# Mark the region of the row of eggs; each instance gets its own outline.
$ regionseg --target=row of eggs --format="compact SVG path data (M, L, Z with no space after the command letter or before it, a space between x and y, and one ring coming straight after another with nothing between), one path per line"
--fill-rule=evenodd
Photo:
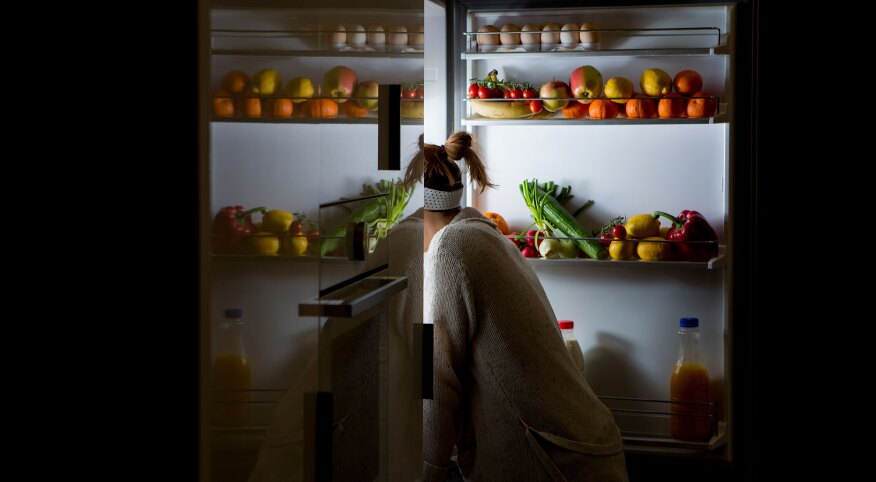
M345 44L357 46L370 45L377 45L381 46L387 44L399 46L404 45L415 45L419 46L424 44L424 29L423 25L412 27L410 31L404 26L387 26L386 29L378 25L365 27L358 24L344 26L339 24L335 26L330 36L332 44Z
M591 22L585 22L581 24L567 23L562 26L555 23L546 23L543 27L537 24L526 24L522 28L514 24L505 24L500 29L491 24L479 27L478 32L502 32L498 35L494 34L477 35L477 44L482 45L510 45L557 44L576 44L580 41L585 44L596 43L600 41L598 32L578 30L592 30L599 29L598 24Z

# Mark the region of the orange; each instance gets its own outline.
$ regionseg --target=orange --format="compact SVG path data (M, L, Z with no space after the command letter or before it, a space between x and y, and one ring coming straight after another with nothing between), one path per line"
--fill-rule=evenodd
M687 106L686 108L688 117L694 118L709 117L715 115L717 108L717 103L714 98L710 98L711 94L707 92L697 92L687 100Z
M572 102L567 107L562 109L562 113L564 118L581 118L585 116L588 112L589 106L578 102Z
M665 96L659 100L657 110L660 118L673 118L682 117L685 112L685 102L683 97L676 93L672 93Z
M607 100L594 100L589 106L589 116L594 119L612 119L616 117L618 113L617 103Z
M239 70L234 70L225 74L221 81L222 88L227 91L233 94L239 94L245 91L249 83L249 79L246 73Z
M317 118L326 117L336 117L338 112L338 104L330 99L317 98L308 100L303 105L303 109L307 117L313 117Z
M247 117L262 117L262 112L261 99L251 92L248 92L238 99L239 104L238 111Z
M656 116L656 108L653 100L639 96L637 98L631 99L626 103L626 113L628 118L648 118Z
M341 109L346 116L356 118L363 117L367 117L369 110L366 108L360 106L355 102L345 102L341 104Z
M495 223L497 227L501 234L506 235L510 234L510 231L506 221L500 214L493 212L484 212L483 215ZM578 104L583 106L585 104Z
M698 72L691 70L684 70L677 73L674 79L673 84L676 92L685 96L689 96L694 93L699 92L703 86L703 78Z
M291 117L293 113L293 104L291 100L286 98L274 98L270 99L266 99L266 110L269 115L275 117Z
M234 103L227 91L215 91L213 99L213 114L217 117L232 117L234 114Z

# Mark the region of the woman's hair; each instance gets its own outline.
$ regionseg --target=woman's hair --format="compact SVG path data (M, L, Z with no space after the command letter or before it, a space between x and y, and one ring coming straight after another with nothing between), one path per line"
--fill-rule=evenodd
M412 185L422 178L424 186L433 189L443 191L453 191L462 187L462 174L460 169L454 161L464 160L469 170L471 178L481 187L481 193L487 187L497 187L489 181L483 163L478 155L472 147L473 139L468 132L460 131L452 134L441 147L433 144L424 144L422 134L419 139L420 152L411 162L408 166L405 177L405 184Z

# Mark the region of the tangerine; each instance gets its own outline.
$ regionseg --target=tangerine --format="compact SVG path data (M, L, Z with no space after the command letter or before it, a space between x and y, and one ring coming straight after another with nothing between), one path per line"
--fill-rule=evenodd
M495 223L500 233L504 235L510 234L510 231L506 221L500 214L493 212L484 212L483 215Z

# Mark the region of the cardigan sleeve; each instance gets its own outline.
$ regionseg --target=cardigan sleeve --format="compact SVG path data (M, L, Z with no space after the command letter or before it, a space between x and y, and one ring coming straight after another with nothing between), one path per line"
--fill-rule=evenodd
M424 321L434 323L434 399L424 401L423 426L423 481L442 481L446 478L452 452L462 423L461 408L467 395L462 381L466 372L470 337L474 327L473 292L461 261L451 254L453 250L440 248L434 251L431 267L426 274L431 284L430 297L426 302L431 304L432 320Z

